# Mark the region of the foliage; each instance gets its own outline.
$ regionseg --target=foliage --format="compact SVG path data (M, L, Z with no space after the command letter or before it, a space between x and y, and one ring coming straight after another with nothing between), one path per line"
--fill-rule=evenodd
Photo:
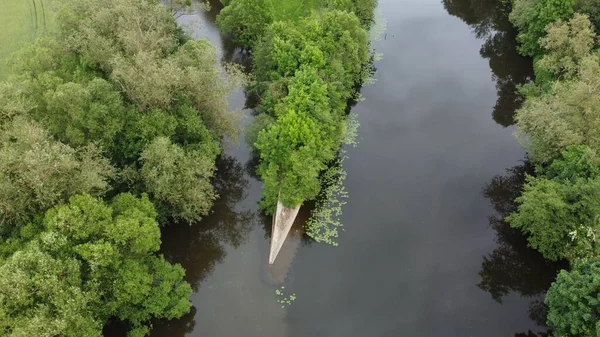
M280 22L273 24L255 51L254 63L254 73L259 84L269 83L269 96L275 98L275 102L285 96L287 90L283 88L281 95L275 91L281 86L273 85L279 83L288 84L286 78L294 77L296 70L306 66L310 66L317 70L322 79L328 84L328 94L332 108L336 110L344 110L348 99L353 98L355 83L361 83L366 77L365 69L370 59L370 53L368 47L368 37L364 28L353 14L334 10L318 15L313 15L303 20L299 23L285 22ZM272 106L264 106L270 102L262 100L262 109L268 112L273 110Z
M596 240L600 231L600 178L597 160L586 146L568 148L563 153L561 159L557 159L548 169L548 176L536 177L529 176L522 195L516 199L520 207L506 219L512 227L520 229L527 234L530 246L541 252L547 259L556 260L566 258L573 261L600 255L600 246Z
M24 114L33 109L34 105L22 97L22 92L15 84L7 82L0 82L0 126L11 120L16 116Z
M600 259L593 259L586 262L576 265L574 269L570 271L561 271L556 280L548 290L545 301L549 308L547 319L549 325L554 331L554 336L561 337L571 336L578 337L597 336L600 332L600 304L599 300L600 296Z
M185 271L179 266L170 264L161 257L154 255L160 247L160 233L153 205L145 195L139 200L130 194L119 194L109 206L87 195L71 197L69 204L58 206L47 212L40 234L22 251L11 256L2 268L9 268L16 263L17 269L12 273L1 273L0 285L14 277L22 277L42 282L41 287L51 287L56 278L62 279L66 277L73 280L70 289L83 298L81 303L75 302L82 312L76 312L88 321L99 322L88 326L101 326L112 316L129 321L136 327L143 327L151 317L175 318L189 311L190 305L187 299L191 292L189 285L182 280ZM17 315L15 327L8 330L19 329L21 317L31 317L47 301L51 301L59 313L65 312L73 303L54 302L63 294L59 292L46 299L31 296L17 312L7 310L12 300L3 303L0 312ZM46 258L69 266L68 271L37 270L15 262L21 255L40 254ZM17 284L15 294L29 293L28 289L35 285ZM60 315L46 317L52 324L62 324Z
M272 213L278 200L288 207L295 207L305 201L316 198L322 188L319 176L334 157L347 133L345 116L348 100L357 97L356 86L369 77L366 69L370 59L369 42L366 30L373 21L373 11L377 4L377 0L328 0L321 3L317 1L275 0L250 1L246 0L230 0L218 18L218 23L225 32L233 34L239 43L253 50L253 73L257 83L253 89L262 97L257 110L261 113L249 127L248 142L258 150L260 161L257 171L263 181L263 198L260 205L267 213Z
M252 48L260 37L263 36L267 28L273 21L273 14L267 0L234 0L222 10L217 18L217 24L225 33L233 35L238 43L247 48Z
M574 0L514 0L513 5L513 9L510 15L511 22L516 26L519 31L518 39L521 44L520 49L522 55L533 56L541 55L543 52L539 44L540 38L544 37L546 33L546 26L557 21L569 18L573 13Z
M283 285L280 289L276 289L275 294L276 292L277 298L277 302L283 306L280 307L284 308L286 305L289 306L294 302L296 298L296 294L294 293L293 293L288 296L285 295L284 292L285 287Z
M369 44L366 29L373 21L373 11L377 2L373 0L328 0L318 6L317 1L231 0L219 16L218 23L225 32L232 34L242 45L253 49L253 70L257 83L255 90L261 95L261 102L257 110L266 115L257 117L249 127L250 135L246 138L258 149L260 160L258 171L264 183L261 207L269 213L273 211L278 198L288 207L294 207L306 200L315 198L321 189L319 177L341 144L346 132L344 118L348 100L356 97L355 86L367 78L366 67L370 60Z
M19 117L0 128L0 225L4 231L9 230L14 226L27 224L35 215L48 209L54 205L68 200L69 196L81 193L90 193L96 195L101 195L109 189L108 181L114 174L114 170L106 159L102 157L94 146L88 146L76 150L52 139L49 134L34 123Z
M572 183L581 178L590 179L600 176L599 158L596 153L587 146L583 145L577 146L570 146L561 154L562 158L556 159L547 167L542 170L547 178L559 181L568 181Z
M191 293L190 285L183 281L184 271L180 266L170 264L155 254L160 247L160 231L155 218L157 214L152 204L144 194L140 200L129 194L121 194L114 198L110 206L87 195L73 196L68 204L55 207L47 212L39 233L24 249L12 255L0 269L0 316L5 318L7 336L26 336L25 332L39 332L41 336L95 336L100 336L102 327L109 318L115 316L122 320L129 320L135 329L146 330L147 321L153 317L175 318L187 313L190 308L188 297ZM31 293L38 294L32 298Z
M299 25L288 22L279 22L272 25L256 52L254 70L257 80L266 90L265 98L261 103L261 110L278 119L265 127L258 125L255 129L264 128L259 133L255 145L259 152L261 160L258 171L264 182L262 208L268 211L273 209L279 194L285 206L294 207L304 201L315 198L321 189L319 175L327 166L345 136L345 109L347 100L354 96L354 84L362 82L364 75L363 71L369 59L367 36L358 19L353 14L333 10L306 18Z
M324 6L331 9L343 11L352 12L358 17L361 23L364 27L369 27L373 24L374 20L374 11L377 6L377 0L324 0Z
M315 198L320 188L318 176L320 171L325 168L324 162L319 160L330 145L326 143L325 135L320 129L316 121L305 114L300 114L292 110L282 116L266 130L262 130L255 145L260 152L261 162L258 167L258 171L263 181L263 195L262 208L273 210L279 196L284 204L289 207L294 207L309 199Z
M596 33L600 33L600 6L598 6L597 0L576 0L574 6L574 11L580 13L588 15L591 22L595 28Z
M169 213L178 218L189 220L200 220L200 215L208 213L216 196L210 181L215 169L214 163L216 152L213 157L207 157L204 152L193 149L186 150L171 142L168 138L159 137L146 147L141 156L142 165L141 174L147 190L165 209L170 209Z
M561 77L567 79L571 79L577 74L581 61L590 54L595 43L596 36L592 26L587 16L579 14L575 14L571 20L567 22L561 21L549 24L546 29L547 33L546 37L540 39L540 46L546 49L547 53L539 62L539 66L543 69L553 74L557 77Z
M348 194L345 189L344 182L347 174L343 167L343 163L346 158L346 151L342 149L338 152L338 156L334 161L320 177L322 187L317 199L315 207L311 212L311 216L305 225L307 235L319 242L325 242L333 246L339 245L335 240L340 235L338 230L344 226L340 221L342 212L342 208L347 202L343 199L348 199ZM345 136L342 143L348 145L354 146L358 145L356 140L359 124L356 114L350 114L346 120L346 127Z
M33 243L25 250L16 252L4 265L0 266L0 321L2 325L0 336L22 337L31 336L49 337L58 336L72 337L83 336L102 336L102 323L92 314L91 305L95 298L95 294L82 289L81 263L75 258L71 257L62 258L53 256L40 248L38 243Z
M339 234L338 229L343 226L340 221L340 217L342 213L342 207L347 203L343 199L349 198L344 186L344 181L346 177L346 173L342 166L343 157L335 164L330 166L321 176L321 184L322 188L314 210L311 212L311 216L306 225L306 234L318 242L324 242L336 247L339 244L335 241ZM344 155L342 150L342 156Z
M600 127L600 96L597 91L600 86L600 59L597 54L588 56L581 60L576 79L569 81L554 82L552 92L538 97L532 97L527 100L522 108L518 110L516 117L518 129L518 135L533 161L537 163L550 163L564 149L570 145L587 145L596 152L600 149L600 135L597 131Z
M153 151L144 151L159 138L166 137L177 148L183 147L197 159L203 163L214 161L219 151L219 139L226 138L237 139L238 114L228 110L227 95L245 80L239 67L226 65L224 73L220 68L216 50L207 40L191 41L182 36L171 13L157 0L137 0L95 1L57 0L57 32L25 49L13 61L13 83L6 85L7 93L0 94L0 122L17 114L29 115L53 136L74 148L82 148L94 143L119 169L119 188L127 187L138 193L146 192L147 183L152 185L151 195L160 205L161 215L181 217L191 221L206 215L215 196L209 181L213 171L201 165L203 173L194 175L199 181L198 185L189 183L191 177L186 178L187 185L177 184L162 185L158 193L156 180L143 180L141 155ZM177 173L165 171L177 167L164 165L160 168L162 177ZM177 7L185 4L185 0L175 0L170 4ZM199 194L197 189L207 189L211 190ZM207 199L199 200L203 194ZM168 204L174 207L161 207Z

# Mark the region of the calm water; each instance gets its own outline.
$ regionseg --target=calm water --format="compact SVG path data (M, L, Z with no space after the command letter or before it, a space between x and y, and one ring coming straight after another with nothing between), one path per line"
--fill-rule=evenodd
M372 45L384 58L375 63L377 82L362 89L365 100L352 109L360 115L360 147L348 149L346 188L351 196L342 218L346 231L341 233L338 247L312 243L296 230L284 249L279 266L267 268L270 219L259 214L256 205L260 197L260 183L253 175L249 149L243 144L230 147L220 162L216 184L221 198L211 215L195 226L172 226L164 232L163 252L170 260L183 264L194 287L193 312L180 320L156 323L153 337L199 336L301 337L312 336L531 336L546 329L538 324L544 321L543 295L556 270L527 248L522 237L502 223L502 216L513 209L512 198L518 194L527 165L521 162L525 155L512 136L512 114L519 103L513 88L531 75L530 62L516 55L513 33L497 0L379 0L378 16L387 19L386 38ZM197 21L197 35L210 38L220 49L224 60L242 62L245 58L227 38L220 36L213 20L220 7L216 4L211 11L182 21ZM298 296L291 306L281 307L274 291L280 287ZM232 98L232 104L239 109L245 105L242 91ZM250 109L243 112L251 119Z

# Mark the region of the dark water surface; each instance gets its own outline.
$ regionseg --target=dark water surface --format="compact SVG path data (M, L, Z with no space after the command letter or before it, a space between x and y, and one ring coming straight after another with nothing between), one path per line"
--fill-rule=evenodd
M372 44L384 57L375 63L377 82L362 89L365 100L352 109L360 117L359 147L348 149L346 188L351 196L341 219L345 226L337 247L300 240L300 232L293 233L277 271L267 268L270 218L259 215L260 182L254 178L247 145L232 146L220 162L216 184L220 197L213 214L194 226L172 226L164 231L163 253L172 261L182 263L194 288L192 313L179 320L156 323L152 336L168 337L191 336L331 337L440 336L531 336L543 330L543 294L553 277L556 269L526 247L522 237L502 223L502 216L514 209L511 199L518 194L526 167L521 161L525 155L512 136L512 114L519 103L513 88L531 75L531 62L516 55L513 33L498 0L379 0L378 17L388 21L385 39ZM220 48L224 61L245 59L227 38L220 36L213 19L220 8L216 4L211 12L196 16L201 25L197 35L207 37ZM298 295L292 305L282 308L274 291L284 285L284 292ZM231 102L237 108L245 105L242 91Z

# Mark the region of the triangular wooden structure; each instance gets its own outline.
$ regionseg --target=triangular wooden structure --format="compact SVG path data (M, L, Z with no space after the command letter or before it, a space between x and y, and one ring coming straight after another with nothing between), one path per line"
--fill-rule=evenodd
M278 200L276 211L273 216L272 227L272 232L269 259L269 264L273 264L295 220L300 208L300 205L292 209L285 206Z

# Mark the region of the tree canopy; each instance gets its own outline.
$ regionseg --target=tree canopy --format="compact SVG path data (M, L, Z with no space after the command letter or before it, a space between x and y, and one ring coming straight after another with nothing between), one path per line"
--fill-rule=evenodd
M261 100L257 109L261 113L250 128L252 134L247 137L253 142L260 158L258 171L264 183L261 207L270 214L279 197L287 207L294 207L307 200L314 199L321 189L320 175L334 157L346 132L346 123L345 119L347 102L356 96L355 87L366 78L366 69L370 60L369 44L366 29L372 20L372 10L377 2L371 1L328 1L322 6L293 19L277 20L272 19L283 15L280 9L275 12L267 6L260 6L256 3L248 4L243 0L233 0L219 16L219 23L224 30L235 35L243 44L253 48L253 74L256 80L253 89L261 94ZM256 20L253 11L258 11L268 19ZM253 16L253 20L244 17Z
M562 81L554 82L552 86L552 92L528 99L523 106L517 113L516 117L519 135L532 160L537 163L549 163L558 156L561 151L570 145L586 145L595 151L600 150L600 134L596 131L600 125L600 96L597 91L600 86L600 57L596 54L585 56L580 62L576 78L570 81Z
M152 182L143 178L141 154L158 139L166 137L173 144L170 148L179 152L194 153L194 158L213 163L220 152L219 141L224 138L236 139L238 114L228 110L227 96L244 81L239 67L227 65L224 72L219 65L215 48L207 40L191 41L178 27L170 12L157 0L78 1L72 0L57 0L57 32L20 51L13 62L13 77L6 97L0 97L0 102L6 106L2 115L11 116L22 114L32 118L55 138L76 149L94 145L119 169L118 183L138 193L146 191L161 204L167 194L196 193L189 191L181 191L181 186L163 185L161 194L150 190ZM174 216L188 221L197 220L207 213L214 198L209 190L203 200L186 198L169 198L171 207L160 207L162 216ZM198 185L209 189L213 170L209 168L194 177L202 182Z
M542 54L541 47L539 43L541 38L546 35L546 26L557 21L569 18L573 13L574 0L514 0L512 10L510 14L510 20L516 26L519 31L518 40L521 44L520 49L521 53L528 56L536 56Z
M535 176L528 176L522 195L516 198L518 209L506 218L512 227L522 230L526 235L530 246L538 250L545 258L553 260L567 259L575 268L570 272L562 271L546 295L546 303L549 309L547 320L555 336L595 336L599 334L600 320L598 310L598 258L600 254L598 239L600 232L600 164L598 157L600 146L598 118L600 114L600 96L598 92L600 75L600 55L597 49L598 22L600 10L597 1L579 0L514 0L510 19L519 31L522 54L534 57L536 81L521 88L526 97L525 103L516 116L518 136L536 168Z
M159 255L161 233L157 219L164 223L171 218L185 222L197 221L209 212L217 195L211 182L223 139L237 137L237 113L228 109L227 96L245 80L238 66L220 65L215 47L206 40L193 41L177 25L174 16L186 10L189 0L172 0L171 12L158 0L57 0L52 2L57 28L17 53L11 63L12 74L8 82L0 84L0 336L102 336L102 329L109 319L116 318L131 324L130 337L148 335L153 318L178 318L190 311L191 286L183 280L185 269Z
M183 281L184 270L179 265L172 265L156 254L160 246L160 232L153 205L145 195L140 199L130 194L120 194L108 205L88 195L71 196L69 203L52 208L47 212L34 237L23 249L10 256L0 268L0 314L4 327L0 335L11 336L73 336L101 336L101 329L107 319L114 316L131 322L134 328L132 336L147 331L150 317L174 318L185 314L190 308L188 297L191 293L190 285Z
M572 261L589 258L600 255L600 247L596 239L600 233L600 171L596 154L588 146L572 146L563 151L562 158L555 160L546 171L545 175L529 176L523 190L523 194L515 200L519 205L518 210L506 218L512 227L519 228L528 235L528 241L531 246L541 252L547 259L556 260L567 258Z
M26 225L36 215L61 202L66 202L71 195L82 193L101 195L109 189L109 181L113 176L115 171L107 159L103 158L97 148L92 145L76 149L52 139L50 135L36 124L19 117L0 127L0 233L6 234L19 225Z
M598 318L600 315L600 303L598 299L600 298L600 259L592 259L588 261L577 265L570 271L561 271L547 293L545 302L548 307L548 314L547 318L548 324L554 331L554 336L560 337L575 336L597 336L600 332L600 322Z

